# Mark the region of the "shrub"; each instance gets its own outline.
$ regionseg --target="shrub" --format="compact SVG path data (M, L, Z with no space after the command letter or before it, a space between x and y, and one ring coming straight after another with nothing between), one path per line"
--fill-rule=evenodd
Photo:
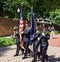
M9 37L0 37L0 47L6 46L13 45L17 42L16 41L14 38L14 42L12 37L7 38Z

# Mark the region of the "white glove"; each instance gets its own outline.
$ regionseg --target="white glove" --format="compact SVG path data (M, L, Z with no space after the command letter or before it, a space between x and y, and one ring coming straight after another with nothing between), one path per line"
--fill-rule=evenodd
M40 40L40 38L36 38L39 40Z
M44 35L46 34L42 33L43 36L46 36Z

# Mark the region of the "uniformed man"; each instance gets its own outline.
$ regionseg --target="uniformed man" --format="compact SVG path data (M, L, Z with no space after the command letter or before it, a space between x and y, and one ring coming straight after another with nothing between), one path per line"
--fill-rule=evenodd
M20 38L18 30L17 29L15 34L16 42L16 46L17 46L16 50L16 54L13 56L18 56L19 55L19 51L20 43Z
M39 35L38 32L38 31L34 34L33 43L33 58L32 62L36 62L37 61L37 57L39 52L38 51L37 43L38 43L37 39Z
M43 29L39 38L41 39L39 39L40 43L40 50L42 58L42 60L40 61L45 62L45 58L47 61L48 58L46 52L47 54L48 42L49 38L50 40L50 35L49 35L46 25Z
M40 54L39 56L40 52L38 50L39 45L38 42L40 42L36 39L40 36L40 30L38 26L36 26L36 31L34 35L32 36L31 40L33 40L33 58L32 62L36 62L37 61L37 57L40 58Z
M30 51L29 47L30 39L30 27L29 23L26 23L26 24L23 34L22 33L24 45L25 51L24 57L21 59L23 59L27 58L28 54Z
M13 56L18 56L19 54L19 50L23 51L21 52L24 53L24 49L20 47L20 37L18 28L15 32L15 33L16 45L17 46L16 50L16 54Z

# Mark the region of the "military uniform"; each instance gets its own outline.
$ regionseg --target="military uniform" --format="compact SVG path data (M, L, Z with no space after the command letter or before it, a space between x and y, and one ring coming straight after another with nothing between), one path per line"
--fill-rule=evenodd
M18 32L17 30L15 35L16 41L16 46L17 46L16 50L16 54L13 56L15 56L19 55L20 43L20 37Z
M39 47L37 38L39 37L39 33L41 32L37 31L32 37L33 43L33 56L34 60L33 58L32 62L36 62L37 61L37 57L39 53L38 50L38 45Z
M23 34L22 33L24 45L25 51L24 57L22 59L28 58L27 57L27 56L30 50L29 48L30 38L30 28L29 27L25 27Z
M20 47L20 38L19 31L17 30L15 35L16 41L16 46L17 46L16 50L16 54L13 56L18 56L19 54L19 50L23 51L21 52L24 53L24 49Z
M50 36L47 32L46 30L46 32L42 32L39 38L40 38L40 50L42 57L42 62L45 62L45 60L47 57L46 52L47 54L48 42L49 38L50 40Z

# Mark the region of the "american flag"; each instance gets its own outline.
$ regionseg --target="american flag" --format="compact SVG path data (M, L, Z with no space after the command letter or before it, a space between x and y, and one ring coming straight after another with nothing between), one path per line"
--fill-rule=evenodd
M22 6L20 9L20 17L19 24L19 28L20 40L20 45L24 44L23 43L22 38L22 34L24 27L24 23L22 13Z
M24 28L24 23L23 19L20 19L19 24L19 33L21 34Z

